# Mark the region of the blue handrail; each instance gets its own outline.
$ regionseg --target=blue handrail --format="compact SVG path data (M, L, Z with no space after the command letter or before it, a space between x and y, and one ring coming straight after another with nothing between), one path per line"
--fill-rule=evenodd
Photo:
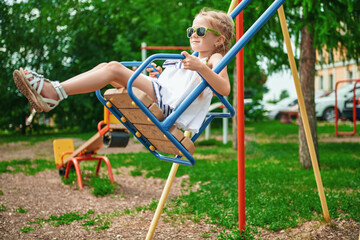
M130 97L136 104L164 134L183 154L188 160L181 159L181 156L171 157L164 156L155 151L153 151L149 148L151 144L143 137L138 138L141 143L148 148L150 152L160 159L181 164L192 166L195 164L195 159L169 131L179 117L190 105L204 90L206 87L210 87L219 99L229 111L229 113L209 113L198 133L191 138L194 143L196 140L213 118L217 117L228 118L233 117L235 113L234 109L225 97L219 94L208 84L204 78L182 103L167 117L162 122L157 119L133 93L132 87L135 80L145 68L150 67L152 62L156 60L179 59L184 59L185 57L180 54L154 54L141 63L139 62L121 62L125 66L138 66L138 68L130 78L127 84L127 90ZM269 19L286 0L275 0L268 8L246 32L239 40L225 55L213 69L214 73L220 73L225 67L257 32ZM250 0L243 0L233 11L230 15L233 19L252 1ZM108 109L119 119L121 119L122 115L114 106ZM137 129L129 123L127 121L124 125L135 135ZM101 102L106 106L106 101L101 95L100 90L96 90L96 95Z

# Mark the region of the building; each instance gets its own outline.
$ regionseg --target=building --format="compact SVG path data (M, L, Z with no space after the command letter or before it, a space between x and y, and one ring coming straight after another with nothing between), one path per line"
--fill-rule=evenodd
M334 90L336 82L340 80L355 79L360 79L360 64L356 64L356 60L346 60L345 57L340 54L340 51L336 51L334 50L332 54L329 54L324 48L321 54L317 51L316 56L316 65L315 88L315 92L329 92ZM338 86L341 87L341 85Z

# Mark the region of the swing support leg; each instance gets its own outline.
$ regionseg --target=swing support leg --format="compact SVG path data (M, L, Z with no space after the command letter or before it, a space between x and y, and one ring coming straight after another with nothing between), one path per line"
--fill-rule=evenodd
M324 218L326 222L330 222L330 218L329 214L323 186L320 173L316 154L309 124L309 122L305 106L303 95L301 88L300 81L298 75L295 61L291 46L289 34L286 22L285 17L283 6L278 9L278 13L283 34L286 46L291 69L294 80L295 85L298 98L299 106L304 128L311 159L314 173L317 186L321 203Z
M168 195L172 184L176 174L179 164L175 163L173 163L172 167L167 180L163 191L158 205L154 216L151 223L149 230L146 237L146 240L151 240L153 236L157 225Z
M167 180L163 191L158 205L155 214L153 218L148 232L146 238L146 240L151 240L154 234L157 225L168 195L173 182L178 168L180 164L174 163L173 164L171 169ZM191 135L190 131L185 131L184 134L185 137L190 137Z

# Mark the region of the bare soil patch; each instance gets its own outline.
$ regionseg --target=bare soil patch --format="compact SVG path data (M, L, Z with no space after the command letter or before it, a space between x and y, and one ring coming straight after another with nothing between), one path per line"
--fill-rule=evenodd
M73 212L85 213L89 210L93 210L95 215L118 212L128 209L134 209L139 206L144 206L159 198L165 183L164 179L150 178L145 178L141 176L134 177L129 174L130 168L121 168L113 171L115 180L118 184L115 194L103 197L95 197L87 185L82 190L63 184L56 170L48 170L32 176L27 176L22 173L14 174L5 173L0 175L0 189L3 193L0 197L0 205L6 206L6 211L0 211L0 239L119 239L145 239L149 227L154 213L150 211L142 211L135 214L123 214L111 217L111 224L109 228L98 232L92 229L87 230L77 221L67 225L54 226L48 223L43 223L41 229L37 223L32 226L36 229L25 234L19 230L28 225L27 222L36 220L38 218L47 218L52 215L59 216L66 213ZM305 222L295 228L273 232L265 230L260 230L262 239L359 239L360 224L350 219L346 220L333 219L331 224L315 221ZM206 223L204 219L197 223L180 216L181 221L167 218L163 213L153 239L216 239L222 228ZM44 141L31 146L21 143L13 143L0 146L0 161L41 158L52 160L52 141ZM102 148L99 154L146 151L141 144L134 143L132 139L127 148L110 149ZM173 198L182 194L181 182L189 177L187 176L176 178L168 198ZM20 207L29 212L19 213L14 211ZM76 140L74 145L78 146L84 141Z

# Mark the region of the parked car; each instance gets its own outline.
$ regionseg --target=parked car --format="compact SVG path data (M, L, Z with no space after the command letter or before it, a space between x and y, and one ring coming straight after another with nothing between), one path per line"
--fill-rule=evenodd
M316 117L323 120L328 121L334 121L335 117L335 112L334 108L335 106L335 92L333 92L328 95L323 97L315 98L315 103ZM343 115L343 111L345 103L345 101L352 97L353 96L353 92L354 84L350 84L342 87L337 90L337 101L338 115L339 117ZM356 90L355 92L357 96L360 95L360 84L356 84Z
M351 96L351 98L345 101L343 111L343 117L345 117L347 119L353 120L353 99ZM356 113L356 119L359 120L360 120L360 97L359 97L355 99Z
M290 97L283 99L275 104L268 104L264 105L264 109L266 110L266 114L269 119L271 120L276 119L280 119L281 115L280 112L283 111L288 110L291 108L292 108L297 105L298 101L297 97Z

